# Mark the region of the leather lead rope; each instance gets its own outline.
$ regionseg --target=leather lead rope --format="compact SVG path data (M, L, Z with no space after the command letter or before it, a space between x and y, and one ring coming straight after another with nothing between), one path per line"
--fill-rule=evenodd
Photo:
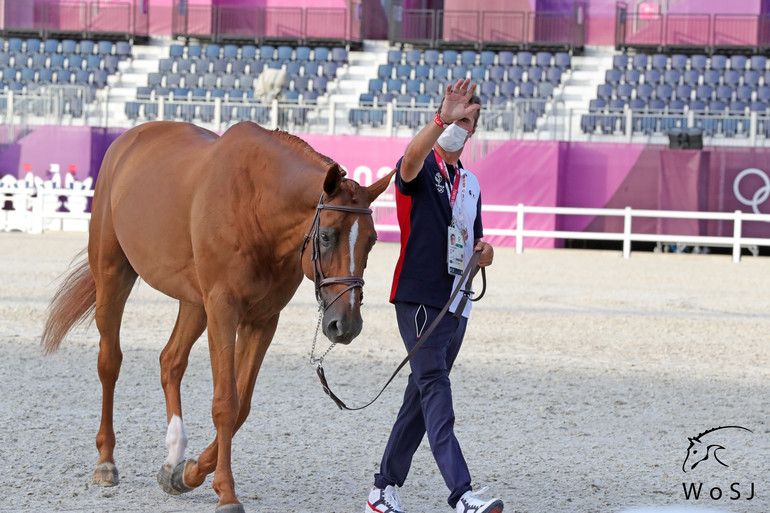
M419 341L408 353L392 374L380 391L371 401L361 407L348 407L330 388L321 363L319 363L316 371L324 391L341 410L355 411L364 409L372 404L378 399L400 371L430 336L440 321L448 311L453 301L460 292L463 294L455 314L460 316L468 300L477 301L483 297L486 289L486 277L484 268L478 267L478 262L481 252L477 251L473 255L458 283L444 307L425 332L419 337ZM472 280L481 268L483 284L481 295L474 299L470 297L473 293L471 289Z

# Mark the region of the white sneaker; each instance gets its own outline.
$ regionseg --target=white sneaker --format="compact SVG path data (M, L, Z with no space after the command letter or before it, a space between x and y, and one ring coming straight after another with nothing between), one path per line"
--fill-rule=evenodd
M400 503L399 497L395 487L389 485L384 489L372 488L368 497L365 512L370 513L376 512L383 513L404 513Z
M479 495L485 493L489 488L485 487L477 492L469 491L462 495L456 506L457 513L501 513L503 510L503 501L497 498L486 501L477 497Z

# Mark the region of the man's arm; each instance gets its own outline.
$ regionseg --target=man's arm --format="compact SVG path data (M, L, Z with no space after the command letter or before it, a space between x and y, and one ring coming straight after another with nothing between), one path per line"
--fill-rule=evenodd
M400 170L403 182L410 182L416 177L423 165L424 161L434 146L439 137L445 129L431 119L412 140L406 148ZM477 105L468 103L475 90L476 84L470 85L470 79L460 79L453 85L447 86L440 114L441 121L447 125L451 124L456 120L461 119L481 107Z

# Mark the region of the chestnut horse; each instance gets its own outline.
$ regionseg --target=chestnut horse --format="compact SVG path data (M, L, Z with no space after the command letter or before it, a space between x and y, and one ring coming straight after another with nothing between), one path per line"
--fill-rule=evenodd
M333 342L348 343L361 332L360 306L364 271L376 234L369 204L388 187L392 173L366 188L347 178L337 163L313 150L306 142L282 131L268 131L249 121L235 125L220 136L188 123L150 122L126 131L107 150L96 182L86 259L67 276L51 302L42 341L46 353L54 352L72 327L94 317L100 336L98 371L103 391L101 425L95 440L100 455L92 482L106 487L119 484L114 458L113 398L122 358L119 334L124 305L138 276L154 288L179 301L178 317L170 339L160 356L161 380L165 395L168 426L166 443L170 452L157 477L164 490L175 495L202 485L207 475L216 470L212 485L219 497L218 513L233 513L245 511L236 496L231 468L231 439L247 418L258 371L276 330L280 312L292 298L304 275L316 282L316 298L324 309L323 332ZM191 348L207 328L214 389L211 409L217 437L196 459L185 460L186 437L182 416L180 386ZM310 242L313 251L303 251Z

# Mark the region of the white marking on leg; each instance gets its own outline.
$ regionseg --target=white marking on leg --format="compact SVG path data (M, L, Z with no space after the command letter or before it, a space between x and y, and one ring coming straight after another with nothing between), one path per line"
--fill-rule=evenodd
M175 414L172 418L168 425L168 429L166 438L166 442L169 452L166 462L173 467L184 460L184 456L188 440L184 427L183 419Z
M357 218L351 227L349 234L350 262L350 275L353 276L355 271L354 249L358 238L359 232L359 227ZM350 300L351 310L354 310L355 306L355 288L350 290Z

